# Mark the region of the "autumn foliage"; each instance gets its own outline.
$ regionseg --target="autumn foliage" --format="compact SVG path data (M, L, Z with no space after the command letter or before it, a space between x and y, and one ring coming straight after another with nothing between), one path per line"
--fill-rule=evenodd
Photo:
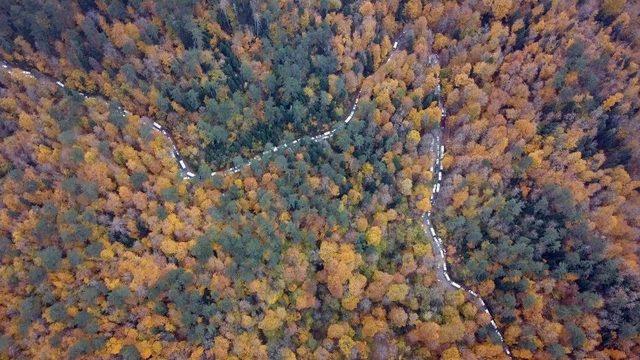
M498 0L473 2L383 1L93 1L5 1L0 4L0 55L11 67L0 70L0 358L179 358L392 359L396 358L499 359L507 357L490 324L492 318L463 291L452 291L438 282L431 244L421 225L421 216L429 210L445 243L451 276L484 298L514 358L631 358L640 352L639 211L640 145L638 141L638 4L622 1L547 2ZM227 167L279 143L302 137L296 145L266 156L233 174L210 176L211 170ZM445 147L443 184L433 203L432 142L441 131ZM185 181L168 138L152 127L160 122L197 175ZM304 135L320 134L345 120L357 95L360 99L353 119L327 141L314 142ZM20 68L44 74L30 78ZM438 107L440 84L445 108ZM437 53L440 65L428 59Z

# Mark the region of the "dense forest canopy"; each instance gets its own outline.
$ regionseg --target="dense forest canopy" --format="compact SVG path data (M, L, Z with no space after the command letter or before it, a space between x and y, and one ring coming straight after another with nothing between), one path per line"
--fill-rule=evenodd
M0 358L284 358L288 359L391 358L500 359L510 356L525 359L573 358L626 359L640 354L640 159L639 4L625 0L545 1L490 0L433 2L424 0L349 1L143 0L11 0L0 2L0 231ZM467 291L450 289L439 280L433 244L421 223L428 212L444 243L450 276L485 300L491 315L481 309ZM297 138L295 145L263 156L236 172L212 174ZM438 140L445 149L441 181L433 167ZM171 143L197 175L185 180ZM337 129L331 138L315 142L311 136ZM353 120L344 124L352 108Z

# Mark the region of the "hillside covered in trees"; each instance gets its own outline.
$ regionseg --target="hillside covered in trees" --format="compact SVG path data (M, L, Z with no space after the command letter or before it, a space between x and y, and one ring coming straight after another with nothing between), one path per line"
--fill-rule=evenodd
M640 56L640 5L623 0L547 1L387 1L9 0L0 4L0 358L145 359L342 359L442 358L447 359L633 359L640 351ZM450 276L465 288L456 290L443 284L432 239L421 223L427 213L443 241ZM295 145L265 155L235 173L211 171L226 169L296 138ZM184 179L173 144L197 175ZM442 180L433 169L441 141L444 150ZM333 129L333 136L317 141L310 137ZM470 293L483 299L491 313L480 308Z

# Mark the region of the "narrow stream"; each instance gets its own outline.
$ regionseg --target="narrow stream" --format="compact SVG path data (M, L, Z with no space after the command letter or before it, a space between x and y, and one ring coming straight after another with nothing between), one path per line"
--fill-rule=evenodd
M437 262L436 271L438 281L453 290L463 290L473 299L480 310L488 314L491 319L491 324L501 342L504 352L511 357L510 350L506 344L500 331L483 299L475 292L453 281L449 275L446 259L446 252L441 239L437 234L433 226L431 218L431 211L422 215L422 223L423 229L431 241L435 257ZM442 178L442 161L445 149L441 142L441 130L437 129L431 145L431 151L435 154L434 163L431 168L435 180L430 203L434 206L434 197L440 190ZM153 122L153 128L162 134L172 146L172 155L179 165L184 180L191 179L196 176L190 169L179 152L171 135L157 122ZM295 145L308 136L306 136L287 143L268 149L241 165L223 170L212 172L211 177L217 174L224 175L236 173L253 162L261 160L263 156L274 153ZM360 91L359 90L347 117L330 130L318 135L309 137L310 141L317 142L327 140L352 120L359 102ZM28 71L1 61L0 67L7 72L18 71L27 76L50 81L62 88L66 87L61 81L53 79L49 76L36 71ZM437 84L436 93L441 114L441 122L446 116L446 109L443 104L441 94L441 83ZM403 31L395 41L393 45L393 50L385 62L386 63L399 51L398 45L404 35ZM438 55L433 55L428 59L431 65L439 65ZM131 115L129 111L122 109L124 116ZM109 101L104 98L97 96L104 101ZM80 93L87 100L87 95Z

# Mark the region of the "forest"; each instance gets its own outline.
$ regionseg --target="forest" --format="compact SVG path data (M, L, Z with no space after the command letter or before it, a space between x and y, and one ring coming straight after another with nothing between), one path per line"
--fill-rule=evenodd
M640 4L623 0L535 1L319 0L315 1L183 0L9 0L0 2L0 212L0 358L75 359L393 359L397 358L488 359L633 359L640 351L640 73ZM437 256L421 220L426 212L443 241L450 276L465 289L452 290L439 281ZM236 172L212 175L296 138L296 144L261 157ZM435 173L433 143L442 138L442 181ZM186 179L174 153L179 153L197 176ZM491 313L483 311L465 288L483 299ZM311 137L332 129L336 134L320 142ZM343 122L353 107L353 121ZM153 129L158 123L170 136Z

